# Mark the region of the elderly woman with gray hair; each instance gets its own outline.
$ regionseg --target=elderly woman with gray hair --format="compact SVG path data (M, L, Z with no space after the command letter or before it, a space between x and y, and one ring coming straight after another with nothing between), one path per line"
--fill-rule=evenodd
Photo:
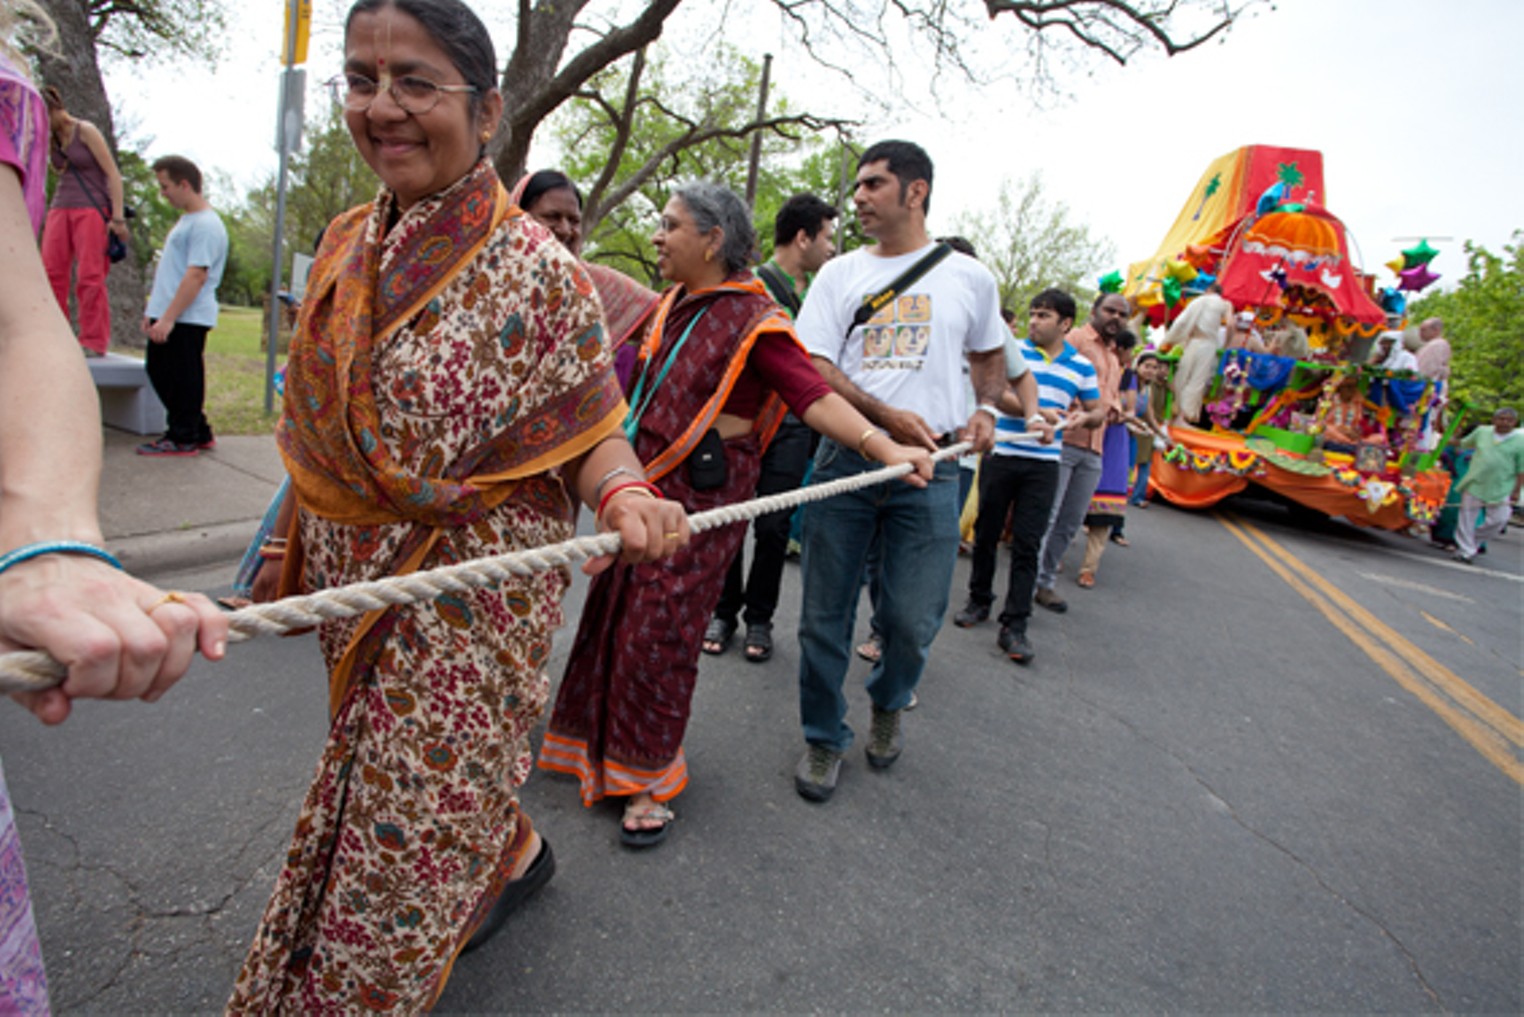
M933 474L927 451L900 445L874 426L821 378L796 338L790 321L748 269L756 236L744 203L727 188L704 181L679 188L667 202L653 239L661 275L673 284L663 295L627 386L630 414L624 427L655 489L693 513L751 498L759 481L760 457L787 407L809 426L886 464L913 463L906 481L921 487ZM628 847L650 847L664 840L674 816L666 804L687 785L683 745L703 632L721 594L725 571L746 531L738 522L692 543L662 563L611 567L592 583L539 759L540 767L578 776L585 806L608 796L627 797L620 838Z

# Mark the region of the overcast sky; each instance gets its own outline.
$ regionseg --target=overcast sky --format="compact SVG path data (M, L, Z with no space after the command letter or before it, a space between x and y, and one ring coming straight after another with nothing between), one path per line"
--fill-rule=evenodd
M1042 171L1049 196L1067 203L1075 217L1116 244L1118 267L1152 254L1211 159L1249 143L1320 149L1324 155L1326 203L1351 229L1367 270L1377 269L1384 284L1393 281L1380 265L1423 236L1442 252L1432 266L1450 284L1465 270L1460 244L1468 238L1498 251L1524 223L1524 139L1518 105L1524 94L1524 0L1448 0L1444 3L1395 3L1388 0L1276 0L1276 7L1244 20L1220 43L1169 60L1155 54L1119 68L1095 60L1089 73L1062 80L1071 96L1038 111L1027 94L1004 86L945 103L936 115L878 119L868 137L907 137L926 145L937 166L932 230L947 229L957 212L989 206L1000 180ZM247 187L275 169L273 146L281 4L268 0L235 9L227 56L214 73L187 67L113 68L107 85L135 140L152 137L152 155L175 150ZM315 37L310 72L316 81L338 70L338 41L331 28ZM775 78L786 90L799 61L762 32L759 47L776 50ZM506 32L493 25L502 54Z

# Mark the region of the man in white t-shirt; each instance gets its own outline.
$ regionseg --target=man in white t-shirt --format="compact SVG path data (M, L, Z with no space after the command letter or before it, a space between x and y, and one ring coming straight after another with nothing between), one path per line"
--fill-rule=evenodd
M987 269L968 256L950 253L918 279L897 289L864 324L854 324L854 314L935 249L924 223L932 184L932 162L919 145L891 140L873 145L860 157L853 198L860 228L877 243L827 262L816 277L795 328L825 379L866 417L902 443L934 448L964 437L980 452L991 447L997 402L1005 389L1004 337L996 282ZM958 466L949 460L937 463L934 481L924 489L882 484L807 505L804 516L800 637L801 720L808 748L795 773L796 790L807 799L824 802L835 790L843 754L853 741L842 691L865 559L876 535L880 542L878 616L884 648L866 683L873 706L867 759L876 769L890 766L901 752L900 717L916 688L946 609L958 544ZM822 483L878 468L856 450L826 439L817 454L813 481ZM961 371L966 356L979 406L970 416ZM1035 384L1027 376L1015 384L1023 406L1036 407Z

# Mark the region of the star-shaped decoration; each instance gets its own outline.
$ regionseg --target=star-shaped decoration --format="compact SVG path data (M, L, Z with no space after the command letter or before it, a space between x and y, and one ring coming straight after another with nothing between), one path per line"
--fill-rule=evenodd
M1288 189L1303 185L1305 178L1297 163L1293 162L1278 164L1276 176L1277 180L1287 185Z

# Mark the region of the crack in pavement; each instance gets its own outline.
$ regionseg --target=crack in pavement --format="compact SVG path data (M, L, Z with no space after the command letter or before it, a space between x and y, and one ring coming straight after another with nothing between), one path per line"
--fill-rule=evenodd
M215 929L211 923L258 880L265 877L264 867L281 848L266 849L260 843L269 840L272 828L293 822L284 806L248 832L241 845L226 855L245 864L243 875L233 878L231 889L206 904L153 908L143 900L150 894L144 884L112 864L87 860L77 836L55 823L46 812L32 808L16 808L16 814L35 821L66 844L70 858L60 859L57 854L39 856L34 864L68 874L68 890L81 913L98 914L103 911L100 898L86 893L80 884L82 876L105 875L119 882L124 890L121 901L127 909L121 957L113 961L96 954L106 971L87 988L82 988L77 970L72 978L60 980L53 988L54 1002L59 1011L86 1008L100 1003L113 992L122 990L121 980L137 960L154 961L157 955L143 946L143 936L153 934L153 922L186 918L200 919L195 941L234 962L242 958L230 956L226 936ZM81 994L68 995L64 982ZM59 965L59 971L68 970L67 966Z
M1334 900L1372 926L1395 947L1407 963L1417 984L1443 1014L1451 1012L1438 993L1426 979L1417 959L1404 942L1383 923L1381 919L1346 896L1326 880L1318 869L1291 849L1257 828L1242 817L1234 806L1222 795L1189 763L1168 746L1147 735L1125 717L1087 699L1071 685L1071 692L1077 700L1094 710L1112 719L1142 741L1173 761L1213 799L1240 828L1284 856L1309 875L1320 888Z

